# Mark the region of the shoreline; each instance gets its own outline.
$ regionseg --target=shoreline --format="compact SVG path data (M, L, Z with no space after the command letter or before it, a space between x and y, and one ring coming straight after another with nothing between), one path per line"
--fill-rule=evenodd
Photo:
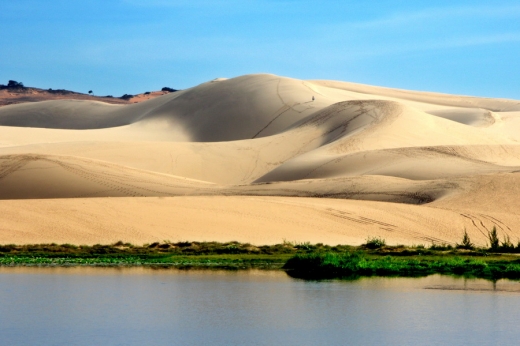
M480 278L491 280L505 279L520 280L520 256L516 253L498 253L485 248L462 249L449 246L413 247L380 245L376 247L370 242L360 246L339 245L333 246L318 244L285 242L281 244L258 246L245 243L231 242L226 243L210 242L155 243L136 246L128 243L118 242L110 245L79 246L68 244L0 245L0 267L133 267L189 269L243 270L254 269L284 271L291 277L309 280L338 279L355 279L363 277L422 277L436 274Z

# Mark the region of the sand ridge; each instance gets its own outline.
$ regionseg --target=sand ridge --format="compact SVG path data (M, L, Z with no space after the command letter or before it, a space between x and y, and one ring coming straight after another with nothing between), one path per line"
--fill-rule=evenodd
M135 104L112 105L86 100L56 100L0 106L0 208L3 226L0 230L0 243L70 242L94 244L121 240L139 243L168 240L236 240L255 243L278 243L284 240L360 244L370 236L380 236L395 244L456 243L466 228L475 243L485 244L487 230L494 226L514 240L520 237L520 219L515 211L520 204L520 101L493 99L400 90L333 81L304 81L265 73L211 81L189 89L159 96Z
M110 95L104 96L97 96L93 94L87 94L60 89L61 90L46 89L27 87L19 88L19 87L0 89L0 106L17 104L31 102L36 102L54 100L81 100L98 101L110 104L127 104L140 102L170 93L167 91L159 91L147 92L135 95L126 95L126 97L114 97Z

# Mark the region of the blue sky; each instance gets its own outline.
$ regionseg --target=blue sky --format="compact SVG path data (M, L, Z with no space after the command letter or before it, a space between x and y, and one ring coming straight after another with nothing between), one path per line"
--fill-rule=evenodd
M329 1L189 0L48 0L1 0L0 5L0 83L6 84L9 79L20 81L26 85L47 88L63 88L83 92L93 89L96 94L117 96L160 89L165 86L182 89L219 77L233 77L244 74L265 72L302 79L330 79L408 89L471 95L520 99L520 3L516 1Z

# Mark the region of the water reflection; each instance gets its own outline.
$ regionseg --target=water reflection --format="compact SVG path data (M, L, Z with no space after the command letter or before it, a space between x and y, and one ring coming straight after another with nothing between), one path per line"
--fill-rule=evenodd
M245 271L155 270L142 268L0 268L0 334L4 345L152 345L167 344L190 345L231 345L235 344L276 345L384 344L388 345L419 344L514 344L519 335L515 316L520 308L520 283L503 280L496 282L435 276L420 278L366 278L350 282L340 281L307 282L293 279L279 271Z

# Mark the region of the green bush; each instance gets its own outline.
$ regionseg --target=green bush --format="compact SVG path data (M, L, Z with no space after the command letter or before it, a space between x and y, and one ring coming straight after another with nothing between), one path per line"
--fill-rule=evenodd
M370 238L369 236L366 243L361 246L368 249L377 249L385 246L386 245L386 241L380 237L374 237Z

